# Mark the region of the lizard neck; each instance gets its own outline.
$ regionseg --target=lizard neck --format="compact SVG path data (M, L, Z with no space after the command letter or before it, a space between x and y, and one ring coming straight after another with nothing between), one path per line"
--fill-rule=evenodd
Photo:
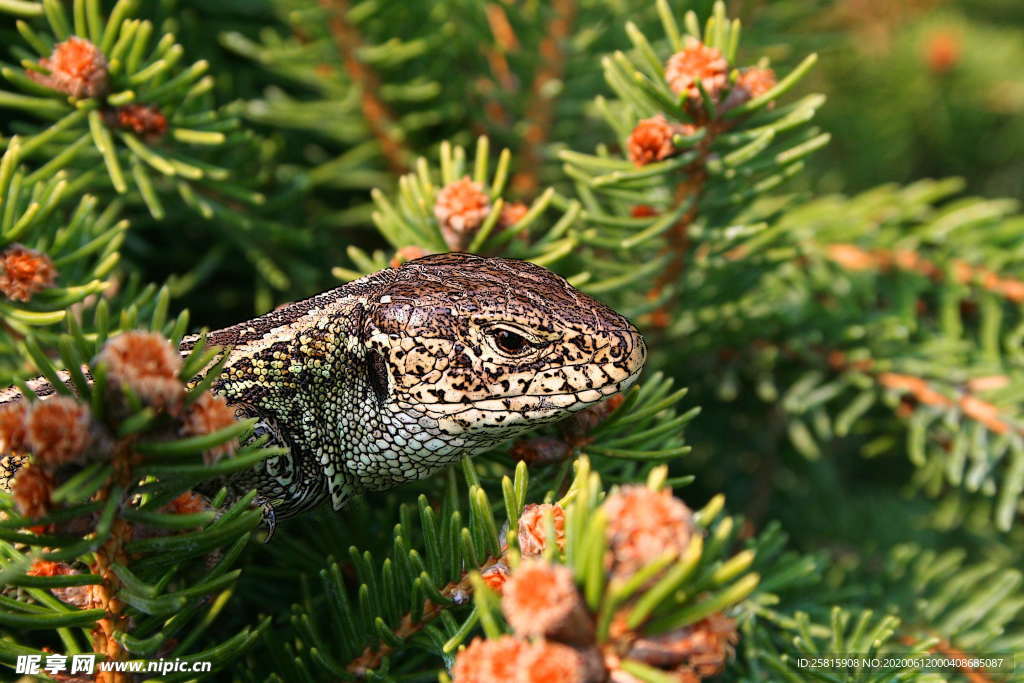
M335 507L339 507L360 488L345 466L352 423L345 416L369 403L376 404L366 378L365 350L359 340L366 298L375 288L368 278L297 303L248 322L209 334L210 344L233 346L221 375L213 388L235 406L239 417L256 417L258 421L254 436L267 436L267 445L282 447L288 452L265 460L260 466L233 479L229 485L240 491L256 488L263 497L273 502L278 517L288 517L312 507L329 495Z

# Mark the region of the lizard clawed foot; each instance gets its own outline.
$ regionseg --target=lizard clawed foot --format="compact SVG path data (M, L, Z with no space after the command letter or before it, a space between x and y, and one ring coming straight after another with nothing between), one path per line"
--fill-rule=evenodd
M256 496L252 502L252 506L261 508L263 515L262 522L267 530L267 534L262 543L269 543L273 536L277 526L276 515L274 508L270 499L262 496Z

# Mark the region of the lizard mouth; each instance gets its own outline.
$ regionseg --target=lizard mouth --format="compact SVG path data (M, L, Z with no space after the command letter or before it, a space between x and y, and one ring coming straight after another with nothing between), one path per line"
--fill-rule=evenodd
M644 364L641 364L623 380L618 383L617 393L629 389L636 381L638 379L644 368Z
M636 380L642 371L641 365L623 379L590 388L556 393L527 393L509 396L486 398L468 402L438 402L420 405L420 410L449 418L457 418L465 414L488 415L494 417L501 415L506 417L493 421L505 426L535 422L539 424L559 419L564 416L587 408L629 388ZM490 419L481 422L491 423Z

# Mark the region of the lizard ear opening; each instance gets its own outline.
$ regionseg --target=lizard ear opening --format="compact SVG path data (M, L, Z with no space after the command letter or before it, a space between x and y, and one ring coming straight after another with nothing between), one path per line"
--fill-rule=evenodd
M388 387L387 367L386 362L380 352L375 349L371 348L367 350L366 363L368 381L378 405L383 405L387 399Z

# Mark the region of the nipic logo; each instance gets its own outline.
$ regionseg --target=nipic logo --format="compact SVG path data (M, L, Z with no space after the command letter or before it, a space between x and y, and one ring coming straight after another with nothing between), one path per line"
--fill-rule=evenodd
M162 675L179 672L203 673L212 671L212 662L203 660L161 659L147 661L143 660L119 661L101 661L97 663L95 654L69 656L54 654L44 655L43 654L17 655L15 673L26 675L37 675L44 671L52 676L65 672L69 674L92 674L98 670L102 672L155 673Z

